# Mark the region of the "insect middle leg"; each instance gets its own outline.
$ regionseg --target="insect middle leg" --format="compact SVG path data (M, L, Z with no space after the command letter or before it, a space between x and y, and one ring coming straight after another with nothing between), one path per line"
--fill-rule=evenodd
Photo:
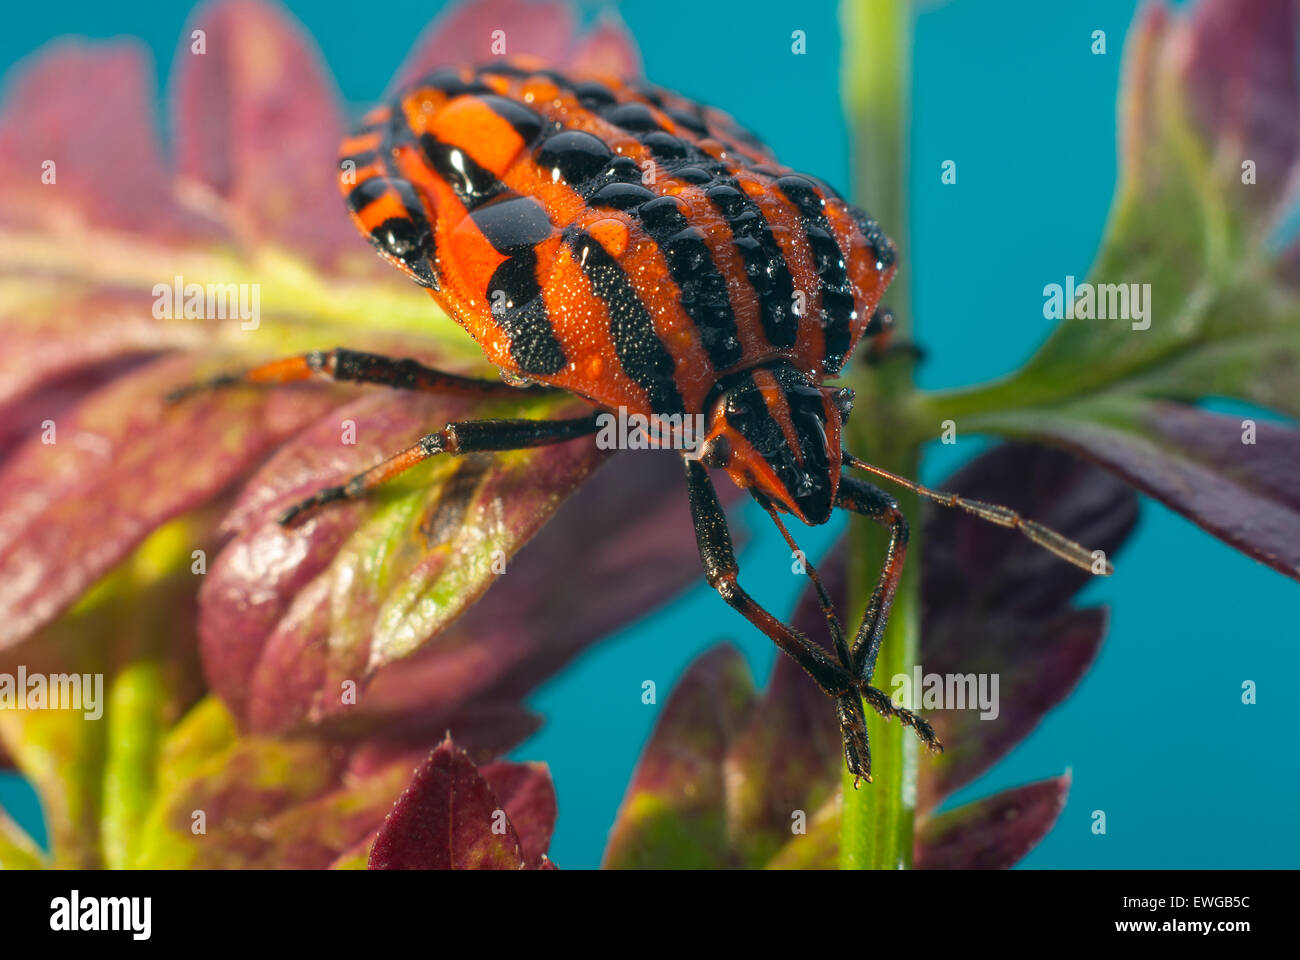
M444 453L456 454L523 449L560 443L597 432L598 413L578 418L551 420L505 419L450 422L442 430L426 435L409 447L377 465L354 476L344 484L324 488L284 511L277 520L283 525L291 525L325 504L357 499L435 454Z
M836 662L820 647L798 631L782 622L757 603L738 583L739 570L725 515L707 472L698 461L687 459L685 463L690 504L699 553L707 581L725 601L765 634L808 673L827 695L837 699L836 708L843 738L846 763L854 777L870 780L870 754L861 699L851 665Z
M168 402L175 403L191 395L208 390L241 385L271 385L305 381L318 377L335 382L367 383L422 392L475 397L502 397L554 392L554 388L535 386L518 387L503 381L468 377L431 368L409 358L395 358L341 348L326 351L315 351L270 362L240 372L218 376L179 388L167 396Z

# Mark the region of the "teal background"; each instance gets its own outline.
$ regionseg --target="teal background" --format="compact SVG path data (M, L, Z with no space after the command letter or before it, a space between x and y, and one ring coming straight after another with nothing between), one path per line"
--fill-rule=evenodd
M1111 606L1112 625L1099 659L1073 696L1008 757L954 798L956 803L1069 769L1074 777L1069 803L1055 829L1023 863L1027 867L1293 867L1300 863L1300 826L1293 799L1300 777L1291 731L1297 661L1296 584L1237 554L1156 503L1144 502L1140 527L1119 559L1119 575L1090 586L1083 599ZM920 379L930 389L972 383L1010 372L1029 356L1053 324L1042 317L1043 284L1086 274L1103 232L1115 179L1115 109L1123 41L1137 6L1129 0L957 0L922 6L915 35L911 218L917 340L929 351ZM649 78L730 110L771 144L784 161L847 189L849 162L838 94L841 49L834 3L701 3L697 0L629 0L620 9L641 45ZM561 809L551 856L563 867L595 867L635 761L660 708L641 704L641 682L655 680L661 706L685 665L721 638L735 641L763 684L774 660L773 647L702 587L590 651L531 699L548 723L514 755L551 764ZM360 47L355 3L293 2L288 5L315 36L347 102L361 107L378 97L417 33L443 4L373 1ZM0 36L0 65L8 66L55 35L136 36L154 52L161 86L189 11L175 2L63 2L11 8ZM742 560L751 589L784 615L792 609L799 581L790 575L785 546L752 512L743 515L752 537ZM921 479L935 484L984 447L980 439L961 436L956 446L932 448ZM27 827L42 836L34 795L16 776L0 774L0 801ZM813 557L828 546L837 527L798 533ZM1108 36L1105 56L1090 54L1090 34L1100 28ZM1090 829L1092 810L1106 811L1108 833L1097 837ZM1241 683L1258 683L1258 705L1240 704ZM957 163L957 185L940 184L941 162ZM807 54L791 55L790 35L806 30Z

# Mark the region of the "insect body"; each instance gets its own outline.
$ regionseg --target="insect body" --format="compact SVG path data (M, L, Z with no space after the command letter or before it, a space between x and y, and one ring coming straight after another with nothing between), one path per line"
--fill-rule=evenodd
M700 414L708 427L705 443L684 460L698 547L707 578L723 598L791 655L836 702L847 765L856 778L871 779L862 702L913 727L928 745L940 749L930 725L869 684L906 551L907 525L892 497L844 469L875 471L940 501L1018 528L1075 564L1092 563L1084 549L1004 509L931 492L867 465L841 450L841 427L852 406L852 391L828 386L860 341L888 329L888 316L876 307L897 266L894 247L875 222L820 181L781 166L767 148L727 116L662 89L605 78L570 76L534 61L499 60L480 67L437 70L371 113L341 147L340 182L351 217L380 254L421 285L470 333L507 382L480 381L343 348L284 360L208 384L288 381L318 375L403 388L480 394L559 389L585 398L598 411L625 410L651 419ZM837 506L865 514L891 531L885 566L860 628L850 644L813 569L808 569L827 612L833 655L769 614L742 589L728 529L708 469L721 469L762 504L789 540L781 514L822 525ZM327 488L285 512L281 522L295 522L327 502L354 498L431 455L555 444L597 431L596 415L559 421L497 420L454 423L341 486Z

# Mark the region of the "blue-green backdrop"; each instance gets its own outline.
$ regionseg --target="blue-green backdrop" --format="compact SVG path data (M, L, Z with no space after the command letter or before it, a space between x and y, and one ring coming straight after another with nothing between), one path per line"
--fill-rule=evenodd
M1098 661L1074 695L1009 756L952 800L958 802L1070 768L1074 786L1060 822L1023 864L1032 867L1295 867L1300 860L1300 820L1293 799L1300 773L1293 745L1292 680L1297 668L1296 585L1230 550L1158 504L1144 501L1141 525L1122 556L1121 575L1089 587L1084 599L1111 605L1112 625ZM922 5L915 36L911 216L917 338L929 351L920 375L924 387L956 386L1005 374L1027 359L1052 325L1042 316L1042 286L1086 273L1103 232L1115 179L1115 113L1122 45L1135 13L1135 0L956 0ZM836 5L831 2L628 0L620 8L641 46L649 78L725 108L767 139L784 161L847 188L849 158L838 93L841 50ZM696 655L724 637L736 640L762 683L775 659L772 647L705 589L698 589L590 651L531 698L547 725L514 755L549 762L559 794L560 816L551 855L563 867L595 867L627 781L659 708L641 704L641 681L653 678L664 692ZM445 3L371 0L363 44L358 44L356 3L293 0L287 4L315 36L347 102L359 107L378 97L415 35ZM170 0L118 4L65 0L55 4L14 6L0 32L0 66L7 68L55 35L138 36L152 51L162 85L190 7ZM785 549L767 525L749 523L752 539L743 560L753 589L788 614L798 581L788 575ZM17 777L0 775L0 802L39 837L43 835L34 795ZM962 438L956 446L932 449L921 479L935 484L982 448L979 439ZM837 527L800 535L814 557L828 545ZM1241 705L1241 682L1257 681L1259 704ZM940 185L940 164L957 161L958 184ZM1106 30L1108 53L1090 53L1091 32ZM1105 810L1109 832L1093 836L1090 813ZM791 55L791 32L806 31L807 54ZM991 230L1000 238L992 265L984 243Z

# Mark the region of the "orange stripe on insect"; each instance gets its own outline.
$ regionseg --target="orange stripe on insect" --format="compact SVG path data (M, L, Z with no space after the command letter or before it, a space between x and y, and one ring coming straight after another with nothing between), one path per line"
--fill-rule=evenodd
M382 143L382 133L376 130L371 132L352 136L345 139L339 148L339 156L344 158L378 150Z
M600 396L603 404L612 408L623 406L632 411L650 412L647 392L623 370L612 336L609 312L603 300L595 295L589 279L569 246L562 243L550 261L550 271L542 284L543 295L554 333L570 362L568 368L547 380L583 396Z
M356 215L357 221L368 232L372 231L389 219L406 219L410 217L405 205L395 191L388 189L373 200Z
M426 130L440 141L456 144L479 165L499 178L503 176L515 159L523 152L525 144L512 125L479 97L472 95L464 95L454 99L430 117ZM418 129L412 121L412 130Z
M761 368L754 371L753 380L763 400L769 414L779 427L786 442L798 462L802 464L803 460L801 445L793 421L791 410L784 391L770 370Z
M702 409L706 397L717 377L702 343L699 329L682 306L680 290L671 277L659 245L649 238L641 227L624 214L608 211L592 211L578 221L578 225L597 241L620 265L631 281L637 295L651 316L656 334L674 362L674 382L688 410Z

